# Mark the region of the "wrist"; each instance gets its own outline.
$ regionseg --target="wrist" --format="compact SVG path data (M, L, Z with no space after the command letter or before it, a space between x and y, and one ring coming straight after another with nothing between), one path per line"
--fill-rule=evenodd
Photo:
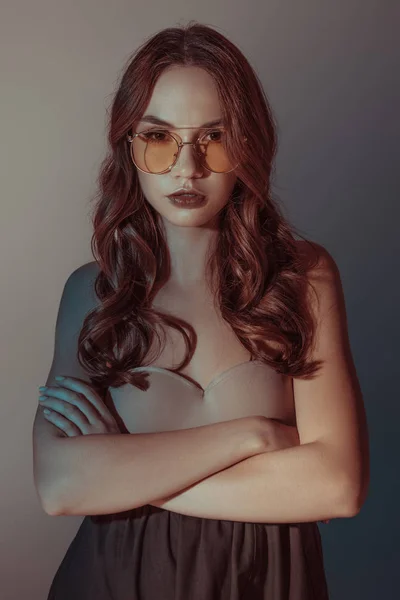
M246 429L246 449L248 454L245 458L268 451L270 442L270 420L262 416L257 415L246 418L247 420L245 425Z

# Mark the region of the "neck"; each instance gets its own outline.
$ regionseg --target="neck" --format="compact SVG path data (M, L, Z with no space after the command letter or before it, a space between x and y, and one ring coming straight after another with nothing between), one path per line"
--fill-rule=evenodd
M170 255L170 272L169 283L183 289L189 286L197 284L201 285L206 283L206 266L207 260L215 246L218 238L219 232L218 226L208 224L201 227L188 227L176 226L168 222L164 221L164 227L166 240Z

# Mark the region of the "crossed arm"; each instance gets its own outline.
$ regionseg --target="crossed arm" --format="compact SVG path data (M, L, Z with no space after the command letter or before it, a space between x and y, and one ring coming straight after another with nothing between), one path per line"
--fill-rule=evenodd
M240 462L201 481L170 497L154 501L149 504L186 515L214 519L271 523L309 522L334 518L353 516L358 512L357 500L352 493L345 473L340 473L340 469L330 446L320 440L302 445L256 455Z
M338 274L331 262L324 258L321 278L314 281L319 298L316 320L318 324L312 359L324 360L323 370L314 380L293 379L296 420L300 445L278 449L253 456L202 480L167 498L157 498L150 504L190 516L266 523L307 522L354 515L360 510L369 482L369 452L365 412L362 402L362 397L351 356L345 322L344 303ZM61 332L56 347L64 349L56 354L48 380L52 377L52 372L62 372L74 354L75 339L64 344ZM70 311L60 307L57 331L70 331L67 316ZM54 432L46 430L47 437L40 445L43 451L46 446L46 440L53 439ZM66 294L64 305L67 306L70 300ZM73 367L80 374L78 364ZM109 497L110 504L114 503L114 498Z

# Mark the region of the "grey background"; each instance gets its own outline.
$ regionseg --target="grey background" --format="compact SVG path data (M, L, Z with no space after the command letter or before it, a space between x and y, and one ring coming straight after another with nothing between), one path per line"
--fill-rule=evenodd
M148 2L89 0L2 0L0 24L1 143L0 148L1 199L0 240L1 311L0 496L0 576L2 600L43 600L56 570L81 521L82 517L50 517L41 510L32 481L31 431L38 398L37 387L44 384L52 360L55 320L63 286L71 271L91 259L90 245L89 199L105 148L105 118L123 63L139 44L159 29L195 19L218 29L240 47L259 75L280 125L276 188L288 215L305 236L324 245L338 263L345 293L350 341L368 415L371 451L371 481L368 499L357 518L335 520L320 526L331 599L393 600L399 591L399 464L398 323L399 291L399 179L398 175L399 109L399 3L394 0L276 1L160 1Z

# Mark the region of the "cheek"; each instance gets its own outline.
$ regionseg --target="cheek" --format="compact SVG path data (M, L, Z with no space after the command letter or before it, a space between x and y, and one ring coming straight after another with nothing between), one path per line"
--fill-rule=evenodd
M225 181L223 186L220 187L219 193L215 196L220 199L218 203L222 206L226 205L230 200L237 180L237 176L231 176Z
M165 194L161 188L160 182L155 180L150 176L146 176L146 174L141 173L138 177L139 183L145 198L150 204L156 207L163 201L165 202Z
M138 179L140 186L145 194L150 193L151 193L152 190L157 188L157 183L152 176L146 174L141 172L142 171L137 171L138 175Z

